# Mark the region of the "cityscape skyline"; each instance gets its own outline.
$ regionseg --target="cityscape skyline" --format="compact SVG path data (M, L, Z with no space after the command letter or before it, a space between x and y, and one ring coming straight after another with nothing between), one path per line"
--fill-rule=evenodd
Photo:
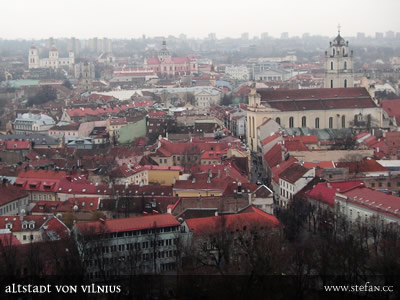
M237 38L247 31L251 37L260 35L264 32L268 32L269 36L280 37L282 32L288 32L290 36L301 36L304 32L312 35L335 36L337 31L337 25L341 24L343 36L355 36L358 32L362 32L369 36L374 36L376 32L385 32L389 31L400 32L400 25L397 21L395 13L400 9L400 2L393 0L382 0L380 6L365 5L365 1L357 0L350 3L343 0L336 1L335 5L327 6L325 2L313 0L299 2L291 0L284 0L277 3L264 3L254 0L247 1L245 6L240 3L230 3L226 1L220 1L216 3L206 0L202 5L195 8L186 6L179 0L174 0L167 2L157 1L150 3L135 4L122 0L114 0L112 8L101 2L86 1L82 3L76 0L69 1L66 7L48 0L42 0L38 3L27 2L22 6L21 1L9 3L2 9L0 25L0 38L7 39L41 39L51 37L60 38L73 36L80 39L95 37L107 37L115 39L139 38L143 35L150 36L177 36L183 34L190 38L205 38L210 33L216 33L216 37L220 39L228 37ZM20 16L23 21L19 24L15 24L15 16ZM67 22L71 17L75 22ZM138 10L145 13L138 14ZM26 31L29 23L29 32Z

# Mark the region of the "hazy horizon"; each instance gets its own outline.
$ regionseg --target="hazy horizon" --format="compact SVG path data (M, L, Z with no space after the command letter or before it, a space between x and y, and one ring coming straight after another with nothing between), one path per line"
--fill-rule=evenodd
M337 25L341 25L342 36L355 36L357 32L363 32L368 36L375 36L375 32L400 31L400 24L397 20L397 13L400 9L400 0L381 0L378 7L370 4L373 0L337 0L332 2L317 0L298 1L294 0L282 0L277 3L269 3L264 1L250 0L244 2L218 1L205 0L195 5L182 0L156 1L139 3L125 0L103 1L88 0L84 1L73 0L63 1L40 0L35 2L31 1L16 0L3 5L0 15L0 39L27 39L66 38L75 37L81 39L108 37L114 39L140 38L143 34L149 37L176 35L184 34L189 38L205 38L210 33L215 33L217 38L238 38L243 32L248 32L250 39L266 31L271 37L279 38L282 32L289 32L289 37L300 36L304 33L331 37L337 35Z

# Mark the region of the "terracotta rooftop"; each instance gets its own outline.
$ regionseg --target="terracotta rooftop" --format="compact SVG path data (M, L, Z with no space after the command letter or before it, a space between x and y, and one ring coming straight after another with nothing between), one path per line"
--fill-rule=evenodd
M218 216L211 217L187 219L186 222L191 232L196 236L200 236L217 234L223 232L229 233L232 232L243 232L253 230L258 230L266 228L275 227L279 226L280 223L276 217L266 213L252 206L251 209L246 210L242 213Z
M137 217L117 219L108 220L91 222L79 222L75 225L82 234L95 234L114 233L132 231L147 229L159 228L175 226L180 226L180 224L172 215L168 214L160 214L156 215L153 215Z
M303 175L310 170L298 164L293 164L284 171L279 175L280 179L282 179L288 182L293 184L303 176Z

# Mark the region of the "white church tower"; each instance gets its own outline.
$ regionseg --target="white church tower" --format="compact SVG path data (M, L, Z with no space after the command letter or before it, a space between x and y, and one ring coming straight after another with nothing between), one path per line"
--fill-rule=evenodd
M38 50L35 46L31 46L29 52L28 61L29 59L29 69L33 69L40 68L40 62Z
M340 25L339 27L338 34L336 38L331 42L329 50L325 52L325 75L324 88L343 88L354 87L353 68L353 50L349 51L348 42L343 39L340 34Z

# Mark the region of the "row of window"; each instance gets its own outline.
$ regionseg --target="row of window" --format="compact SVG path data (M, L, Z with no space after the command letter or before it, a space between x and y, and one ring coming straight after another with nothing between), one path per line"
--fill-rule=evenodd
M121 262L140 261L147 261L155 259L169 258L178 256L177 255L177 251L175 250L170 250L166 251L161 251L139 254L133 253L135 254L124 256L106 257L99 259L88 260L87 262L87 266L90 267L95 267L103 265L112 265L117 264ZM33 239L33 237L31 234L31 238Z
M11 212L16 210L19 206L20 205L27 205L28 201L28 199L26 198L22 200L21 203L18 203L18 201L14 201L0 208L0 215L7 214Z
M168 227L156 228L131 231L104 234L101 238L108 239L112 239L120 237L127 237L145 235L149 234L174 232L178 232L180 227L178 226L170 226Z
M391 182L387 182L387 186L388 188L392 187L392 186ZM371 184L372 189L373 188L377 187L376 186L376 185L373 181ZM378 185L378 187L383 187L383 182L379 182ZM397 187L400 187L400 182L397 182Z
M49 194L38 194L34 193L32 196L34 201L39 200L39 201L42 200L53 200L53 196Z
M307 119L304 115L301 120L301 126L304 127L302 128L307 127ZM341 120L341 122L342 128L346 128L346 120L345 115L342 115ZM318 117L316 118L315 119L314 124L315 128L320 128L320 118ZM289 117L289 128L293 128L294 126L294 117ZM333 117L329 117L329 128L333 128ZM278 117L274 120L280 125L281 125L281 119L282 118Z
M333 70L334 70L334 62L331 62L330 69ZM344 62L344 68L343 66L344 70L347 70L347 61Z

